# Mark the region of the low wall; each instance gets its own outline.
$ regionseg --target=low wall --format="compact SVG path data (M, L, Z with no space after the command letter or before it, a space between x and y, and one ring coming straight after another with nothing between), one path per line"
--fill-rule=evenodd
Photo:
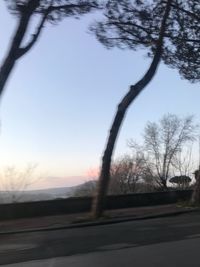
M175 203L179 201L186 201L190 199L192 194L192 190L182 190L180 191L168 191L164 192L146 193L129 194L125 195L109 196L107 200L106 207L106 209L116 209L132 207L148 206L159 205L170 204Z
M20 203L6 204L0 204L0 220L4 220L9 219L30 217L43 216L75 213L86 212L90 211L92 202L92 197L78 197L74 198L60 199L55 200ZM159 192L153 193L142 193L122 195L108 196L106 202L105 209L119 209L124 208L146 206L167 204L174 203L178 201L182 201L189 200L192 194L192 190L184 190L180 191Z

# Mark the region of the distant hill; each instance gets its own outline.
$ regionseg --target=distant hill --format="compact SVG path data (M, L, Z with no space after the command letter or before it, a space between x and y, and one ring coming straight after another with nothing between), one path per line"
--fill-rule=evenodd
M71 195L71 193L75 190L77 186L72 186L74 187L67 187L51 188L45 189L33 190L29 190L25 192L28 194L46 194L56 196L63 197L67 197L65 196Z
M77 186L69 187L54 188L35 190L28 190L23 192L17 191L12 191L8 192L4 191L0 191L0 203L22 202L35 201L46 200L50 200L60 198L67 198L73 196L73 195L77 188L79 188L80 185Z

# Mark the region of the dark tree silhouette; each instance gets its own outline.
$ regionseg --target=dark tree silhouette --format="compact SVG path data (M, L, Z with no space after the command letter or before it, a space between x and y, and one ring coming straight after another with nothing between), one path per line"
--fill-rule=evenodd
M120 1L114 0L109 0L106 5L105 16L104 20L93 25L91 29L96 35L99 41L108 48L116 47L126 49L136 50L139 48L147 48L149 51L149 56L153 56L155 54L156 44L159 35L161 22L163 17L164 6L168 2L165 0L148 1L134 0L124 0ZM200 80L200 38L199 25L200 17L199 0L186 1L184 0L173 0L171 4L171 9L165 30L164 37L165 41L163 45L162 58L164 62L170 67L178 69L182 77L186 78L193 82Z
M97 193L94 199L93 206L93 216L96 218L100 217L103 211L104 207L105 197L107 192L109 181L110 176L110 172L111 160L114 147L120 128L126 112L128 108L133 101L142 91L149 83L151 81L155 74L161 58L163 46L163 42L166 25L167 20L170 13L171 4L172 0L168 0L166 5L163 6L164 14L162 12L163 18L160 28L160 32L158 38L155 42L155 53L151 64L149 68L143 77L135 85L131 85L130 89L119 104L114 120L111 127L106 147L102 160L102 165L99 180L99 184L97 189ZM147 7L147 14L145 14L145 18L150 12L149 7ZM146 42L144 37L143 43ZM135 6L138 6L137 2ZM140 36L140 33L137 35ZM136 44L137 48L137 42Z
M155 75L161 59L168 65L179 70L181 75L193 82L200 80L200 67L198 55L200 51L199 25L200 17L199 0L190 1L164 0L149 1L133 0L123 0L121 1L111 0L107 2L104 20L93 25L91 29L96 35L99 41L109 48L116 46L120 48L126 48L136 50L139 48L147 48L148 54L152 59L150 66L142 79L138 81L135 85L131 85L130 89L119 104L115 117L110 130L108 139L102 160L102 165L99 180L98 190L93 203L93 216L98 218L102 214L110 176L110 168L113 150L119 131L127 110L130 105L135 99L149 83Z
M169 179L169 182L173 184L178 185L176 186L180 189L182 189L180 188L185 189L189 187L190 183L193 180L188 176L184 175L182 176L175 176Z
M46 22L53 23L57 23L65 18L72 17L78 18L82 15L90 12L101 7L98 4L99 0L32 0L7 0L6 3L10 12L17 17L18 23L12 39L6 56L1 66L0 71L0 97L4 89L5 85L14 66L17 60L29 51L37 41ZM28 30L28 26L29 26L33 17L37 17L38 23L33 34L30 34ZM29 34L29 40L25 44L24 39Z

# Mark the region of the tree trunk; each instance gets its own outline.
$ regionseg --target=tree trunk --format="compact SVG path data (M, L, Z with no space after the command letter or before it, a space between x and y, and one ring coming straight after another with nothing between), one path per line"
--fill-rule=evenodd
M11 45L7 55L0 69L0 96L1 98L6 83L11 72L14 66L16 61L19 57L18 52L19 54L20 47L24 37L27 30L31 15L38 4L39 2L35 0L36 1L31 0L25 11L21 14L17 28L12 41L11 40Z
M199 206L200 204L200 170L199 170L195 172L195 176L196 182L194 190L192 195L191 202L192 205Z
M166 6L165 12L162 23L158 41L157 42L156 50L151 64L148 70L141 80L134 85L131 86L129 91L122 100L119 104L113 123L111 127L110 132L105 151L104 152L102 160L102 165L99 180L96 196L94 197L92 211L92 215L95 219L101 216L105 206L105 200L109 182L110 176L110 172L111 160L113 151L118 134L126 112L128 108L135 98L141 93L143 89L147 86L154 76L158 67L161 58L162 52L163 42L165 31L166 25L166 21L169 15L172 0L168 0Z
M15 64L15 60L11 58L7 58L7 59L4 63L0 71L0 96L2 95L5 85L12 70Z
M166 179L162 179L162 187L164 191L167 191L168 189L167 184L167 180Z

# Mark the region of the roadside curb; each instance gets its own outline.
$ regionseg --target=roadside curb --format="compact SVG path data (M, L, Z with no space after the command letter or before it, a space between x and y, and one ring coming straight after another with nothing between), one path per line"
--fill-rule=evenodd
M192 213L199 212L200 210L199 208L194 208L192 209L179 211L169 212L162 213L158 214L143 216L136 216L138 217L129 216L121 218L114 218L101 220L97 221L81 222L76 223L76 222L67 224L63 226L56 226L44 227L20 230L0 232L0 235L7 235L20 234L27 233L42 232L60 230L68 229L81 228L104 225L115 224L124 222L135 221L152 219L177 216L188 213Z

